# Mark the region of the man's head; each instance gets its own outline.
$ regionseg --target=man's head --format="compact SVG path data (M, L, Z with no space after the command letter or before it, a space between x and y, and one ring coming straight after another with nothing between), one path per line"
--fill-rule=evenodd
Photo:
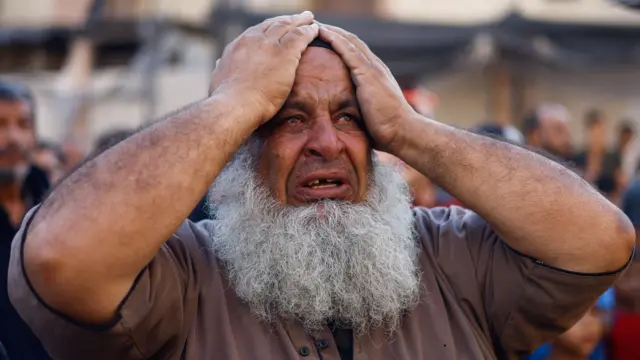
M323 199L338 199L351 202L362 202L366 196L371 165L371 146L362 121L352 82L348 70L338 55L329 49L318 47L309 47L302 57L290 96L280 111L258 134L261 144L259 166L260 177L267 185L275 198L285 204L298 205Z
M568 124L569 120L569 116L568 112L564 106L557 104L545 104L538 107L525 121L523 130L526 142L528 146L540 148L554 155L565 159L571 156L573 150L571 134Z
M587 141L589 149L598 150L603 150L606 145L606 123L604 115L601 111L594 109L586 113L585 118L585 127L587 134Z
M415 302L418 293L417 248L407 187L397 169L381 165L373 155L369 139L364 126L349 73L341 59L328 48L309 47L302 57L291 94L279 113L255 134L217 178L210 194L216 220L213 232L213 250L224 266L237 294L266 322L278 317L298 318L312 331L332 320L362 331L371 326L396 327L403 312Z
M4 180L13 180L20 177L25 173L28 166L29 156L36 144L35 127L35 116L34 101L30 92L23 86L13 83L0 80L0 177Z

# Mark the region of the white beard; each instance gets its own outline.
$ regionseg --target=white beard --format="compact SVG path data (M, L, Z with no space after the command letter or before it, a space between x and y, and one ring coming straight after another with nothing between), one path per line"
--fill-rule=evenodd
M243 147L218 177L211 190L210 205L216 218L212 236L212 246L238 296L249 305L253 312L262 320L269 323L279 318L298 319L310 333L318 330L329 321L353 328L356 333L362 333L373 327L383 327L390 331L396 330L404 312L416 304L419 293L419 274L417 262L419 251L409 193L406 184L396 169L375 163L366 201L358 204L329 200L303 206L286 206L275 200L267 188L256 179L255 165L247 149ZM317 208L321 202L325 208L320 216Z

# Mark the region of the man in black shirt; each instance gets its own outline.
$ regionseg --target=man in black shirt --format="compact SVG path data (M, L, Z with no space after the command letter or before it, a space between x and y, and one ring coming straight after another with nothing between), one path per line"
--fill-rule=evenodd
M49 180L43 171L31 165L30 156L36 144L34 99L28 89L20 85L0 80L0 320L0 342L4 345L10 360L34 360L49 359L40 342L24 323L10 303L7 292L7 271L9 262L11 242L27 210L42 200L49 187Z

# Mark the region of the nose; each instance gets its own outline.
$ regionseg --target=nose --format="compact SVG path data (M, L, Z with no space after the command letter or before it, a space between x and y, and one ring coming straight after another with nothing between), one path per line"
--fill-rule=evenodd
M345 144L339 137L338 131L335 127L330 117L326 117L321 119L316 119L310 131L305 150L305 152L308 156L319 157L323 158L325 160L334 160L345 150Z

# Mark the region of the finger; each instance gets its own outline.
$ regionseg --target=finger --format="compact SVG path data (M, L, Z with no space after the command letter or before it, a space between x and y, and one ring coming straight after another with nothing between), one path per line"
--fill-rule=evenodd
M286 34L281 38L280 42L284 47L293 49L300 52L300 55L304 51L311 41L317 37L319 33L319 25L313 23L309 25L304 25L290 29L287 34Z
M371 67L372 63L362 52L362 51L340 34L332 31L326 27L322 26L321 25L319 33L320 38L330 44L334 50L343 60L353 73L366 69Z
M313 13L309 11L306 11L299 14L278 17L268 20L261 26L261 30L269 36L275 39L280 39L284 35L285 35L290 28L305 25L309 25L313 23L314 17Z
M323 24L321 26L327 27L330 30L341 35L351 42L355 46L368 58L370 62L377 65L391 73L387 65L371 50L369 46L356 35L341 28L335 26Z
M371 55L375 56L366 44L354 34L347 31L341 28L334 26L326 24L321 24L321 27L325 27L333 32L338 34L345 38L360 50L364 55L368 57Z

